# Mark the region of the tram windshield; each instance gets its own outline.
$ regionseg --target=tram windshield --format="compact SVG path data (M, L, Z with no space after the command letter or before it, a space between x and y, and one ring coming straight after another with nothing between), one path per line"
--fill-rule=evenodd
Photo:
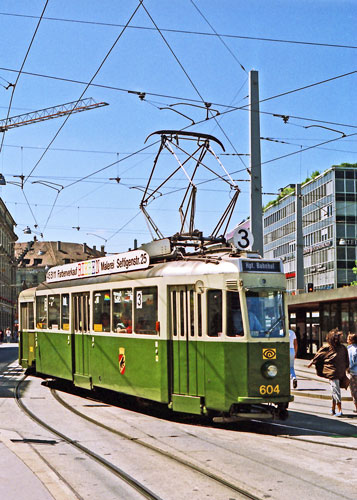
M284 317L283 296L282 292L276 291L272 292L268 291L264 291L256 292L250 291L246 293L250 333L252 337L282 337L285 335L284 328Z

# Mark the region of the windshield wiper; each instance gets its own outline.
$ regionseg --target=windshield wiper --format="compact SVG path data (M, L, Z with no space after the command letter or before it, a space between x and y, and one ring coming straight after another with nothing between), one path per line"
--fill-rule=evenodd
M266 337L269 337L270 333L274 330L279 323L285 319L284 316L279 316L279 317L273 324L265 334Z

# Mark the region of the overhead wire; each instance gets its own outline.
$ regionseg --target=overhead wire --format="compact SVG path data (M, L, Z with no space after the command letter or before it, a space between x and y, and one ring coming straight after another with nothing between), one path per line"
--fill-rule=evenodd
M38 223L34 213L30 204L27 198L24 190L22 188L21 190L26 201L26 203L35 222L35 225L38 226Z
M65 186L64 189L68 188L105 170L136 155L136 154L141 153L160 141L155 141L143 147L138 150L123 157L118 160L111 163L89 174L88 174ZM294 155L306 151L306 150L316 148L327 143L334 142L341 139L342 137L337 138L333 139L306 148L302 150L301 149L292 153L278 157L262 162L262 164L268 163L284 158L284 157ZM230 173L234 174L246 169L240 169ZM351 137L357 134L351 134L346 136L346 138ZM207 120L203 120L200 122L206 122ZM208 120L212 119L212 117L209 117ZM185 128L188 128L192 125L190 125ZM196 125L200 123L199 121Z
M274 96L271 97L263 100L261 102L285 95L286 95L295 91L301 90L311 87L309 86L314 86L320 84L318 83L314 83L316 84L309 85L293 91L291 91ZM186 75L195 89L196 91L203 101L203 99L198 90L193 83L189 76L186 72L176 56L175 55L166 41L165 41L177 61L181 66ZM108 168L114 164L119 162L115 162L112 164L107 166L102 169L101 169L89 175L94 175L100 171L105 170L103 169ZM329 81L333 80L339 77L335 77L324 81L319 83L325 83ZM356 72L352 72L344 75L341 75L340 77L349 75L350 74L354 73ZM64 187L69 187L79 181L77 181L73 183L66 186ZM242 108L234 108L234 110L237 109L244 109L244 107L240 107ZM87 175L86 177L81 179L82 180L89 177ZM220 127L223 133L226 135L223 130L221 127ZM146 10L145 6L142 4L145 10ZM92 84L89 82L88 86ZM307 147L304 151L307 149L311 149ZM314 147L317 147L318 145L317 146L313 146L310 148ZM138 150L140 151L136 153L138 153L143 150ZM229 140L227 136L226 136L227 140ZM330 141L326 141L326 143L328 142L332 142ZM297 152L295 153L290 153L292 154L296 154ZM280 159L282 157L280 157L276 159ZM123 158L123 160L128 158L126 157L127 158ZM29 175L33 172L32 170ZM138 9L140 5L139 3L138 7ZM217 123L218 127L220 125ZM47 147L47 149L45 152L49 149ZM317 121L315 120L310 120L313 121ZM268 160L271 161L275 161L273 160ZM156 29L158 29L157 26ZM147 146L150 147L150 146L151 145ZM272 114L274 113L269 113ZM323 144L325 143L320 143ZM145 149L147 148L142 148Z
M348 135L339 137L322 142L316 145L311 146L301 149L298 150L275 158L261 162L261 165L267 164L293 155L307 151L328 143L335 142L342 139L349 137L356 136L357 134L357 133L353 133Z
M35 38L40 25L44 14L46 10L49 0L46 0L42 11L28 47L24 58L20 68L17 75L15 82L12 86L12 90L11 94L6 118L0 146L0 153L1 153L5 135L6 131L6 127L10 115L12 103L16 87L23 69Z
M22 74L37 77L50 79L83 85L90 85L91 87L95 87L127 93L139 95L139 91L101 84L89 83L84 81L66 78L43 74L31 72L22 71ZM260 100L259 103L267 101L286 95L301 91L316 86L355 74L357 70L352 70L354 71L339 75L310 84L273 96ZM201 100L179 96L175 96L164 94L160 94L146 91L142 91L140 94L171 99L179 100L196 103L201 103ZM227 108L229 109L220 113L222 115L226 114L229 112L240 110L246 110L249 104L238 107L222 103L211 102L212 105ZM326 121L321 121L310 118L305 118L289 115L290 118L312 121L316 121L322 123L332 124L357 128L357 126L349 125ZM1 70L12 72L16 72L18 71L11 68L0 67ZM260 111L260 114L275 115L277 113Z
M192 4L194 7L205 21L207 23L218 38L234 59L240 67L246 74L248 72L247 71L243 65L238 59L236 56L233 52L225 42L221 36L220 36L212 25L202 12L198 7L193 0L190 0Z
M142 1L141 3L142 7L160 35L164 42L184 73L199 97L204 104L206 102L205 101L198 89L180 61L176 55L168 42L161 32L159 27L158 27L156 23Z
M140 0L137 6L129 18L126 24L119 34L97 69L81 94L77 101L77 105L91 84L91 83L98 74L111 53L125 31L126 28L129 24L135 15L139 8L142 3L142 0ZM43 153L30 172L24 180L24 184L25 183L37 167L63 128L72 114L72 110L66 117L61 125L48 145ZM59 195L59 191L54 201L53 206L50 211L50 215L52 214ZM49 216L46 222L46 227L49 220L50 216Z
M161 32L160 29L142 2L142 6L151 21L158 31L164 42L177 62L187 78L194 89L204 104L207 103L206 102L191 78L181 62L175 53L166 39ZM238 153L234 145L218 121L215 115L211 112L211 116L214 120L236 153ZM244 164L244 163L241 157L239 157L240 161Z
M25 179L24 182L25 183L41 161L47 152L50 147L57 137L62 129L69 119L73 111L78 103L82 98L94 79L98 74L111 53L125 31L126 28L129 24L135 15L139 8L142 3L142 0L140 0L137 6L124 27L114 42L90 80L86 85L85 89L82 92L75 105L66 117L47 147L42 155Z
M222 38L240 39L254 41L260 41L274 43L281 43L303 45L320 47L333 48L357 49L357 46L342 44L334 44L319 42L310 42L298 40L292 40L272 38L252 36L248 36L229 34L204 32L189 30L185 30L161 28L161 31L171 33L205 36L218 36ZM54 17L44 17L43 20L62 22L74 23L99 26L118 27L123 27L124 25L120 24L95 21L89 21L74 19L70 19ZM0 12L0 15L7 16L16 17L37 19L37 16L13 13ZM133 25L128 27L130 29L152 31L156 28L145 26L137 26Z

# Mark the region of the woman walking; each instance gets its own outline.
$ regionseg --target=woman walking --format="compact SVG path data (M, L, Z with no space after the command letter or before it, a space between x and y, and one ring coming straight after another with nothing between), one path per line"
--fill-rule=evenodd
M357 413L357 334L355 333L351 334L350 332L347 339L348 344L349 366L350 376L351 374L350 383L350 388L353 401L355 405L355 409L354 412Z
M332 329L328 334L326 338L329 347L324 346L320 348L309 365L309 367L314 363L318 375L329 379L332 393L332 405L331 414L337 417L343 417L341 401L341 387L346 389L348 388L349 380L346 375L346 371L349 366L349 358L347 349L342 343L342 335L344 334L336 329ZM337 413L336 410L336 404L337 406Z

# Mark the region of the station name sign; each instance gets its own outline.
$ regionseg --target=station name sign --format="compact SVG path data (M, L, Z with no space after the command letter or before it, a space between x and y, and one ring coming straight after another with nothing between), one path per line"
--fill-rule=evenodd
M245 272L281 272L281 262L279 261L265 261L253 260L255 261L247 260L243 260L242 263L242 271Z
M46 282L49 283L68 280L98 276L115 273L120 273L149 268L149 257L148 253L142 250L135 250L129 252L121 253L84 261L52 267L46 274Z

